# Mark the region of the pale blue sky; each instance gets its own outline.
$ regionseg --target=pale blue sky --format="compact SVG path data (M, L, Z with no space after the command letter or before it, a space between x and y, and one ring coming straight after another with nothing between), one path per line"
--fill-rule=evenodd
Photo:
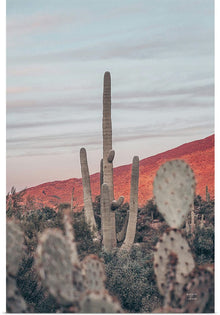
M138 155L142 159L190 141L201 139L214 133L214 2L210 0L118 0L112 1L79 0L7 0L7 192L13 184L20 189L53 180L80 177L79 151L82 146L86 147L91 173L99 171L99 163L102 153L102 88L104 71L110 71L112 78L112 98L113 146L116 151L115 166L131 163L133 155Z

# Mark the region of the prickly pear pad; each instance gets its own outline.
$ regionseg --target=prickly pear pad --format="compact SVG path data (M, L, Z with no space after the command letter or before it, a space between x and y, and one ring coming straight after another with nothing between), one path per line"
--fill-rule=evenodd
M214 295L214 278L212 273L204 267L200 267L200 268L190 274L190 280L186 284L183 291L181 301L181 308L183 309L184 313L203 313L206 305L211 295L215 296Z
M18 224L11 220L9 220L8 222L7 220L6 231L6 261L7 273L16 276L17 273L19 268L19 262L21 261L22 255L22 250L24 239L23 233Z
M188 212L192 209L193 205L195 186L195 178L194 174L192 170L188 164L182 160L173 160L165 163L160 167L155 177L154 182L154 194L157 206L160 212L169 225L173 228L180 228L187 216Z
M158 242L156 246L156 250L154 256L154 269L156 276L158 287L162 295L166 294L167 287L171 280L174 288L175 296L180 297L182 292L182 289L186 282L187 282L189 273L194 269L195 265L194 260L187 242L182 236L180 231L176 230L165 231L162 237ZM176 257L175 265L175 279L170 279L168 274L169 266L173 262L169 260L171 256Z
M87 288L87 290L95 292L104 292L105 290L105 285L104 283L105 279L105 275L104 266L102 262L97 256L93 255L87 255L82 262L83 271L85 275L85 284Z
M65 305L72 305L74 296L73 288L73 284L72 266L70 249L61 231L53 229L47 229L40 237L38 246L36 252L35 263L36 261L36 267L43 283L48 289L51 295L53 295L60 304Z

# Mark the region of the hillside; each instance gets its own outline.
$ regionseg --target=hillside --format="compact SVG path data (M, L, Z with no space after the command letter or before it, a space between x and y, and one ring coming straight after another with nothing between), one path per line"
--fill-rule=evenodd
M206 138L188 143L182 145L178 147L156 155L146 158L140 161L139 199L139 206L144 205L148 199L152 198L153 194L153 179L160 165L164 163L165 161L175 159L184 159L191 166L194 171L197 183L196 192L198 194L205 198L205 187L208 186L211 198L214 198L214 135L213 135ZM74 178L66 180L49 182L33 187L27 189L25 196L34 196L36 203L40 206L56 207L59 203L70 202L72 189L75 188L74 192L75 204L77 205L77 209L81 209L83 205L83 199L82 180ZM114 168L114 181L115 199L122 195L125 197L125 201L129 201L131 165L126 165ZM90 176L93 201L95 196L100 194L99 173L96 173Z

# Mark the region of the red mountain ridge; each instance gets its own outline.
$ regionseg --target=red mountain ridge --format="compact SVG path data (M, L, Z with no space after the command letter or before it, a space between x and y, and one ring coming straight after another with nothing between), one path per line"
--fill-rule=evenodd
M204 200L205 198L206 185L208 187L211 199L214 199L214 135L212 135L203 139L184 144L173 149L167 151L144 159L140 161L139 194L139 206L145 205L147 201L153 197L153 180L160 165L169 160L176 159L183 159L190 165L194 172L197 184L196 187L196 194L199 194ZM76 206L76 210L82 209L83 205L83 198L82 179L72 178L67 180L55 181L46 183L33 187L27 189L24 198L29 195L34 197L37 206L46 206L55 208L61 203L70 203L72 190L74 186L74 202ZM116 199L122 195L125 197L125 202L129 201L131 169L131 164L114 168L114 190ZM90 176L92 196L93 200L100 194L100 186L99 173L96 173Z

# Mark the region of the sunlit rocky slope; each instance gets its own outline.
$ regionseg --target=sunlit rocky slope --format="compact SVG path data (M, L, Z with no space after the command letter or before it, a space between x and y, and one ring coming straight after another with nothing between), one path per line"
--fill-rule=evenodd
M173 149L144 159L140 161L139 199L139 206L144 205L148 199L152 198L153 194L153 180L157 170L161 164L168 160L177 159L184 159L191 166L195 173L197 185L195 192L205 198L205 189L207 184L211 198L214 198L214 134L206 138L188 143L187 143ZM82 180L74 178L66 180L50 182L33 187L27 189L25 196L31 195L35 197L36 206L48 206L54 208L61 203L70 203L71 199L71 193L74 186L74 202L77 206L78 211L83 207L83 199ZM126 165L115 168L114 167L115 199L122 195L125 197L125 201L129 201L129 189L131 169L131 165ZM97 173L90 176L93 199L100 194L99 173Z

